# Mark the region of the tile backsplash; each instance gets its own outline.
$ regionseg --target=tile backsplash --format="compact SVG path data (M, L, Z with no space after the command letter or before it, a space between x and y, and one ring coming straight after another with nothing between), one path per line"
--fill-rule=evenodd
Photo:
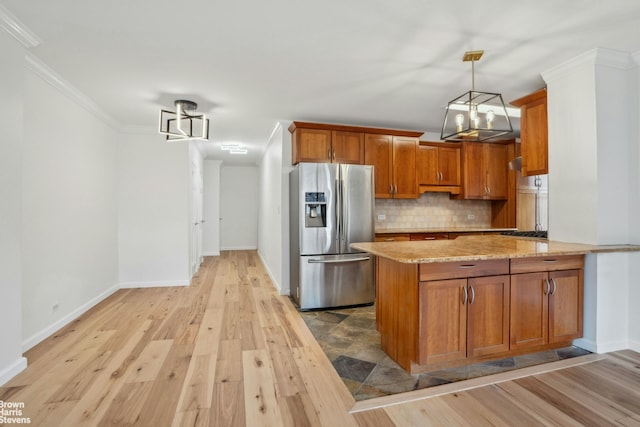
M434 193L423 193L418 199L376 199L375 206L376 220L375 224L376 230L391 229L409 229L475 227L490 227L491 221L491 202L480 200L451 200L448 193ZM384 215L385 219L379 221L380 215Z

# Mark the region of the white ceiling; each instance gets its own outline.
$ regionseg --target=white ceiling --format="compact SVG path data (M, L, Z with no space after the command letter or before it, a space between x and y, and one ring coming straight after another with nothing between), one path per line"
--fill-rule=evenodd
M172 107L175 99L186 98L200 103L199 111L210 114L212 139L207 150L209 158L221 158L218 144L238 141L249 148L250 156L234 156L235 162L256 163L277 120L299 120L388 127L439 133L446 103L471 88L471 66L461 61L464 51L484 49L484 57L476 65L476 90L501 92L506 103L544 86L540 73L598 46L633 53L640 51L640 2L636 0L543 0L524 2L509 0L454 0L437 2L424 0L327 0L316 2L301 0L188 0L183 2L164 0L0 0L3 5L43 41L30 51L107 112L123 130L157 129L159 107Z

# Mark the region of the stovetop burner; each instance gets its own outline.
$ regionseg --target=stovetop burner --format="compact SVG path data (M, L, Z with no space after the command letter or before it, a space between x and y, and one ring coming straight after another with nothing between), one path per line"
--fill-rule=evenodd
M515 231L503 232L500 234L508 236L525 237L529 237L536 238L547 239L548 234L546 230L544 231Z

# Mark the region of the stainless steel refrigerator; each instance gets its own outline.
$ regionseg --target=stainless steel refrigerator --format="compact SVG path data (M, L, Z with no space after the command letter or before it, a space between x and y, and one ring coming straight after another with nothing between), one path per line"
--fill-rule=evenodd
M375 297L374 274L373 256L350 249L350 243L374 241L374 182L372 166L322 163L300 163L290 174L290 267L291 297L301 310L371 304Z

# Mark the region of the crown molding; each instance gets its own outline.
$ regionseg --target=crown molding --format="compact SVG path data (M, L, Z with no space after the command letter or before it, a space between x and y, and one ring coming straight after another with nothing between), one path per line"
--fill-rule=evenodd
M583 66L602 66L624 70L628 70L634 68L634 54L610 49L599 48L595 48L561 64L541 73L543 79L547 82L569 75L576 69Z
M45 81L102 121L111 127L117 130L121 127L117 121L103 110L92 100L76 88L30 52L25 53L26 68L33 72Z
M38 36L27 27L14 15L2 5L0 3L0 28L4 29L8 33L21 43L26 48L30 48L38 46L42 41Z

